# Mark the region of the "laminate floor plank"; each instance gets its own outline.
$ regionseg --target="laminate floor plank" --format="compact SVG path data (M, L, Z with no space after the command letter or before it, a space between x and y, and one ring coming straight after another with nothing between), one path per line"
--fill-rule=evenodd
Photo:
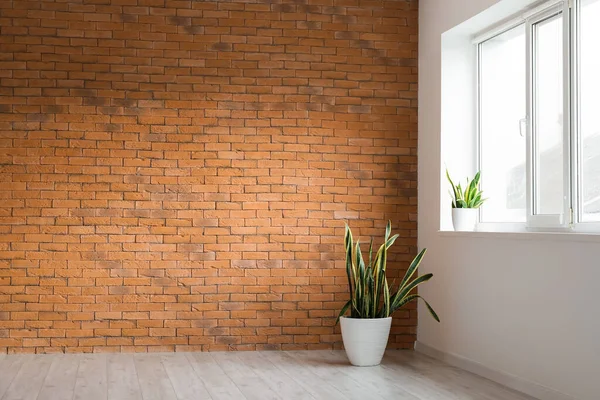
M139 382L133 354L111 354L107 356L108 399L113 400L142 400L142 393Z
M356 399L356 400L368 398L373 400L378 399L394 398L400 400L415 400L401 390L392 390L386 387L382 388L377 388L362 379L357 379L343 372L343 368L352 368L346 361L342 362L329 360L324 361L325 352L294 351L286 352L300 363L306 364L313 368L316 373L326 378L349 399ZM384 392L387 388L388 393Z
M80 359L75 386L73 400L105 400L108 398L107 383L107 356L104 354L86 354L82 355L74 355L71 357L80 357Z
M2 398L8 388L11 384L15 376L16 376L27 359L27 357L22 355L6 355L0 362L0 399Z
M382 367L378 366L359 368L354 367L350 365L345 355L340 352L330 351L332 352L321 352L315 353L323 363L330 363L336 366L343 373L353 379L360 382L371 391L384 398L392 398L400 400L420 400L418 397L405 390L401 385L397 385L395 380L385 376L382 372Z
M307 391L267 359L260 357L256 357L257 353L244 352L240 352L237 357L245 367L251 370L263 380L277 394L284 399L295 400L315 400L315 398Z
M150 353L148 354L136 354L134 357L139 383L142 393L143 400L178 400L174 388L161 361L159 354Z
M284 352L273 351L271 352L261 352L260 356L268 360L287 375L292 380L301 386L316 399L323 400L345 400L349 399L345 396L328 381L302 363L299 363L293 358Z
M215 361L210 353L188 353L186 356L195 373L203 383L213 400L242 400L246 398L232 380Z
M1 400L35 400L38 395L54 359L55 355L28 355L26 360L22 365L4 394Z
M248 400L278 400L282 398L270 388L268 384L253 371L242 364L234 352L211 353L216 362L231 379Z
M197 375L185 354L179 353L165 354L161 356L161 360L177 396L178 400L211 400L212 398L203 383Z
M419 388L426 388L436 391L443 399L460 400L487 400L487 398L474 390L466 390L451 379L448 378L444 372L432 367L418 366L403 359L396 353L390 353L386 358L383 364L384 368L391 369L394 375L406 376L418 382Z
M168 353L126 354L60 354L46 355L24 354L0 354L0 400L282 400L531 400L536 400L494 382L413 351L387 351L381 366L360 368L350 365L343 351L273 351L266 352Z
M398 364L413 368L419 373L421 377L427 376L430 381L434 381L436 386L441 387L446 387L459 393L462 399L472 395L474 399L489 400L533 400L530 396L525 395L509 389L501 385L471 373L438 361L421 354L409 352L391 352L391 357L398 360Z
M59 354L55 356L38 396L36 400L70 400L73 398L79 365L80 357L69 355Z

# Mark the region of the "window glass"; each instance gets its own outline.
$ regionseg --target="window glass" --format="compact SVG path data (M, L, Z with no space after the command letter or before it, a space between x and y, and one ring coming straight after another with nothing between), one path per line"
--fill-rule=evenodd
M580 101L579 105L580 113L581 164L579 169L581 189L581 216L583 222L600 222L600 52L598 47L600 35L600 0L582 0L581 5L580 28L581 36L579 69L580 73Z
M563 147L563 122L564 116L563 97L564 93L563 76L563 26L562 13L535 24L533 28L534 32L533 87L533 124L534 160L533 169L534 185L533 198L533 214L562 214L564 210L563 195L563 176L564 172Z
M481 188L488 199L482 208L481 222L524 222L526 217L526 127L522 122L526 115L526 31L524 24L484 42L480 46L480 161L482 177Z

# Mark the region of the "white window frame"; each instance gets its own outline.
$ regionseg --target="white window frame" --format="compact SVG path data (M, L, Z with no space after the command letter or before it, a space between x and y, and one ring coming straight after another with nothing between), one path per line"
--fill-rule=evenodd
M583 211L580 207L583 199L581 178L582 176L582 162L581 164L582 144L580 134L580 109L579 104L581 99L579 90L580 86L580 66L578 62L579 58L581 34L580 31L581 0L570 0L571 10L571 24L572 24L570 45L571 51L571 111L570 115L574 117L571 122L571 159L572 163L571 176L571 181L573 182L571 196L572 197L573 231L583 233L600 233L600 222L596 221L583 222Z
M550 0L538 4L504 23L486 31L474 38L473 42L476 47L476 63L477 145L476 166L481 170L481 94L479 82L481 73L481 44L512 29L524 24L526 29L527 63L527 115L523 121L526 128L527 219L525 223L480 222L478 228L482 231L516 232L523 231L552 231L594 233L600 233L600 222L582 222L581 197L581 142L579 136L580 117L579 112L579 54L580 32L579 28L580 14L580 0ZM534 183L535 133L533 100L536 92L533 79L535 66L534 27L539 23L561 14L563 21L563 73L564 89L563 100L564 104L563 139L563 200L564 208L562 214L544 215L534 213Z
M477 172L482 170L482 155L483 151L482 144L482 112L481 108L482 94L481 78L482 70L482 45L487 41L495 38L526 23L524 16L519 16L493 29L487 31L476 37L473 41L476 47L476 75L475 79L476 95L476 138L477 142L476 147L477 150L476 159ZM478 223L477 228L481 231L511 232L526 231L526 222L482 222L482 211L480 207L478 215ZM526 121L523 118L520 123Z
M571 189L570 180L570 147L569 143L570 133L570 100L569 35L570 26L569 9L569 2L561 2L551 5L526 19L527 67L527 133L526 137L527 171L527 227L533 229L567 229L571 223L570 217L571 202L569 193ZM536 104L536 85L535 81L536 73L536 26L557 16L561 17L563 21L563 150L563 212L559 214L535 214L535 196L536 184L539 180L535 170L535 163L538 153L536 147Z

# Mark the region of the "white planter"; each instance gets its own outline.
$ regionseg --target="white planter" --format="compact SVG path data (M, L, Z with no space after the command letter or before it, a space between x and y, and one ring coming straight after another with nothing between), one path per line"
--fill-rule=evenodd
M343 341L345 350L349 360L354 366L372 366L379 365L385 351L391 326L392 317L375 319L361 319L341 317L340 322Z
M456 231L475 231L477 223L478 209L472 208L452 208L452 219L455 232Z

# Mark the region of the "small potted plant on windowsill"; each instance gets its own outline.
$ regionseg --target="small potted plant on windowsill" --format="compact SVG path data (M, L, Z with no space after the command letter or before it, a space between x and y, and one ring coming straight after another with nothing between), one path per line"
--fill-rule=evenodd
M452 198L452 220L455 231L475 231L477 223L477 216L479 207L488 199L482 198L482 192L479 188L481 174L478 171L471 182L468 177L463 191L461 184L455 185L450 177L448 170L446 168L446 176L452 188L451 194Z
M391 316L394 312L421 297L414 292L418 285L431 279L434 275L430 273L412 279L426 251L424 248L414 259L408 268L400 284L394 290L394 284L389 285L386 276L387 252L399 235L390 236L391 232L391 222L388 222L384 241L373 259L373 240L370 245L368 263L364 262L358 239L355 246L351 230L346 223L344 243L345 247L346 269L348 279L350 299L343 307L336 322L340 322L343 342L345 350L350 362L356 366L372 366L380 364L387 344L392 320ZM439 318L431 306L423 299L428 310L435 320L439 322ZM344 316L349 310L351 315Z

